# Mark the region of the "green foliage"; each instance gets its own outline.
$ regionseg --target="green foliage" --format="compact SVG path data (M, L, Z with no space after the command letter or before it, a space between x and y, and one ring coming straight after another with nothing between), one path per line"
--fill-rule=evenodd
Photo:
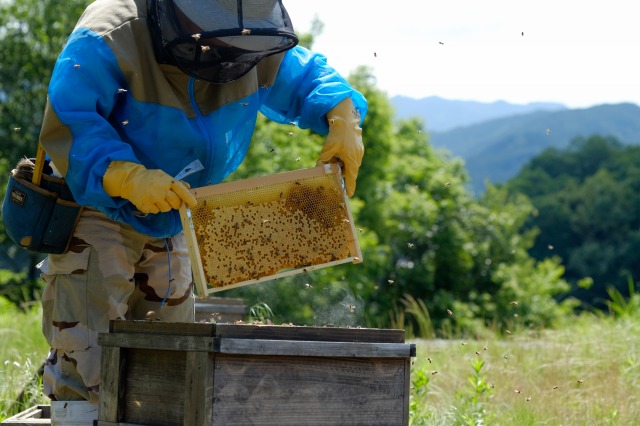
M523 193L528 196L535 207L535 215L530 217L525 229L539 229L539 236L529 252L536 259L543 259L556 255L565 264L566 278L573 286L572 295L591 305L602 307L610 286L624 292L627 276L640 276L640 263L636 260L640 247L640 146L624 146L612 137L592 136L588 138L575 138L565 150L549 149L530 161L517 176L505 185L511 193ZM586 288L578 284L585 278L592 278L593 285Z
M429 390L430 374L425 368L411 368L411 393L409 403L409 426L415 426L427 424L423 421L428 414L428 405L426 404L426 400Z
M487 376L483 369L485 362L482 358L476 357L471 361L472 373L467 379L468 383L468 388L460 390L456 393L458 421L457 423L473 426L478 426L486 424L490 424L490 416L486 409L486 405L493 392L493 387L487 380Z
M273 317L273 313L270 307L266 303L262 302L259 302L250 307L249 314L250 322L258 321L256 322L266 323L270 322L272 317Z
M610 312L619 318L637 317L640 313L640 294L636 293L633 279L629 276L628 281L628 298L625 297L620 291L613 287L608 288L607 291L610 299L606 302Z
M48 398L42 394L41 378L38 372L40 365L45 360L48 349L47 344L41 332L41 311L38 306L19 309L11 302L0 295L0 351L0 413L0 421L37 404L47 404Z
M393 112L387 98L375 88L373 79L366 68L360 68L350 80L368 98L369 110L363 129L366 150L355 196L350 201L365 262L358 265L347 265L311 272L303 276L286 278L273 283L229 291L230 297L244 297L250 305L262 301L272 307L275 322L303 324L363 325L406 329L409 335L432 337L437 333L475 333L489 323L501 328L513 327L513 300L520 301L519 322L526 327L544 327L566 312L554 299L568 287L562 279L563 269L556 260L538 264L526 254L535 239L535 232L520 232L533 209L526 197L509 195L506 190L491 188L479 202L466 189L467 175L461 162L433 149L419 119L393 123ZM235 179L312 166L324 139L320 136L292 127L282 126L261 119L246 161L231 178Z
M0 99L0 195L4 198L9 172L20 158L35 156L49 80L56 59L63 47L79 16L90 0L20 0L0 2ZM0 270L14 271L11 279L5 274L0 283L0 294L8 297L15 303L22 303L38 297L41 286L35 275L35 266L43 256L25 252L10 241L5 232L4 225L0 222Z

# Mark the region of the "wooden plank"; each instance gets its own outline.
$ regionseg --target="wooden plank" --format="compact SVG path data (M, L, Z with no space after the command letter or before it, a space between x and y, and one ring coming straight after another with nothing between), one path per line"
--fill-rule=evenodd
M124 382L126 389L124 400L124 413L122 422L150 425L182 425L185 407L185 381L187 352L134 349L128 349L127 354L127 376Z
M214 331L216 337L256 339L264 339L273 340L277 339L288 340L321 341L358 342L383 343L405 343L405 331L400 329L345 328L341 327L318 327L271 325L267 326L247 324L217 324Z
M256 355L314 357L346 357L369 358L410 358L411 345L400 343L365 343L343 342L305 341L235 339L231 338L215 338L215 351L224 354L241 354Z
M30 408L2 421L2 426L14 426L37 425L50 425L51 423L50 406L46 405L37 405Z
M195 351L212 352L214 347L213 344L214 340L212 337L192 336L170 336L164 335L161 337L151 334L139 334L113 333L111 334L100 334L98 337L98 342L101 346L106 347L136 348L161 350L184 351Z
M202 352L188 352L186 359L185 390L184 425L203 426L212 424L212 410L214 370L214 359L213 354Z
M327 174L338 173L340 167L334 163L310 168L283 172L275 174L267 175L213 185L191 189L191 193L196 197L205 197L250 189L254 187L271 185L293 181L297 179L302 179L323 176Z
M152 333L156 335L202 336L215 336L216 324L202 324L188 323L166 322L140 321L116 320L111 320L110 325L111 333L140 333L145 334Z
M112 333L153 334L157 336L159 341L164 335L179 336L209 336L250 339L324 341L362 342L381 343L405 343L405 331L400 329L351 328L339 327L317 327L277 325L229 324L189 323L180 323L113 320L111 324Z
M190 258L196 293L197 297L201 299L206 297L209 292L206 278L194 228L190 208L184 203L182 203L179 209L180 216L183 227L184 235Z
M403 416L403 420L402 425L409 425L409 414L410 416L409 407L410 392L411 378L410 379L411 371L411 359L407 358L405 361L404 374L404 382L403 380L404 387L403 398L404 396Z
M402 423L405 401L404 373L406 360L396 358L380 359L348 358L334 359L326 358L262 357L216 354L216 378L214 384L213 425L243 424L262 425L354 425L358 424L377 425L396 425Z
M120 347L103 347L101 354L101 381L99 399L99 420L111 422L118 422L122 417L123 378L126 359Z

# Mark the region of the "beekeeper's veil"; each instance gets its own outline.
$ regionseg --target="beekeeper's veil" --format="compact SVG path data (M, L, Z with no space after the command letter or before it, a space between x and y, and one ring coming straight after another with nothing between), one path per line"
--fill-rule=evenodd
M149 22L158 62L176 65L186 73L199 79L215 83L226 83L237 79L244 75L264 57L288 50L298 43L288 14L281 0L149 0Z

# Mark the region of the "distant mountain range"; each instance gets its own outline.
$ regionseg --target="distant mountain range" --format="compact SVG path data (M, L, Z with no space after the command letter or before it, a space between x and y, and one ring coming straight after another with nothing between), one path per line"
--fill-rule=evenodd
M403 119L414 117L420 117L426 124L426 131L431 132L445 132L461 126L465 126L479 123L494 119L544 110L551 111L563 110L568 109L563 104L555 103L536 102L523 105L508 103L504 101L498 101L491 103L472 101L449 100L434 96L418 99L401 96L391 98L397 117Z
M559 104L539 103L524 105L515 105L502 102L487 104L459 101L447 101L437 98L441 111L445 111L454 116L448 124L443 120L440 128L449 129L444 131L436 131L430 128L427 114L428 108L424 110L414 109L415 115L426 120L431 144L435 147L442 148L463 159L471 179L471 188L477 195L485 189L485 180L495 183L501 183L516 175L524 164L548 147L565 148L575 137L588 137L595 134L614 137L624 144L640 144L640 106L628 103L600 105L583 109L569 109ZM397 97L391 99L398 118L408 118L398 113ZM426 97L424 105L434 105L435 99ZM467 123L452 128L453 122L463 123L466 119ZM406 107L406 97L398 101ZM481 121L480 117L491 117Z

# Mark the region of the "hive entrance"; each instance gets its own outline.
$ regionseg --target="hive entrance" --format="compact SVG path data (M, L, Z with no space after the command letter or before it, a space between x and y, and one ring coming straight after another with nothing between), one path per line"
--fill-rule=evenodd
M359 248L347 199L341 182L339 168L334 164L201 188L191 190L198 202L195 208L188 210L183 206L180 211L189 247L198 293L201 298L213 292L347 262L359 262L362 257Z

